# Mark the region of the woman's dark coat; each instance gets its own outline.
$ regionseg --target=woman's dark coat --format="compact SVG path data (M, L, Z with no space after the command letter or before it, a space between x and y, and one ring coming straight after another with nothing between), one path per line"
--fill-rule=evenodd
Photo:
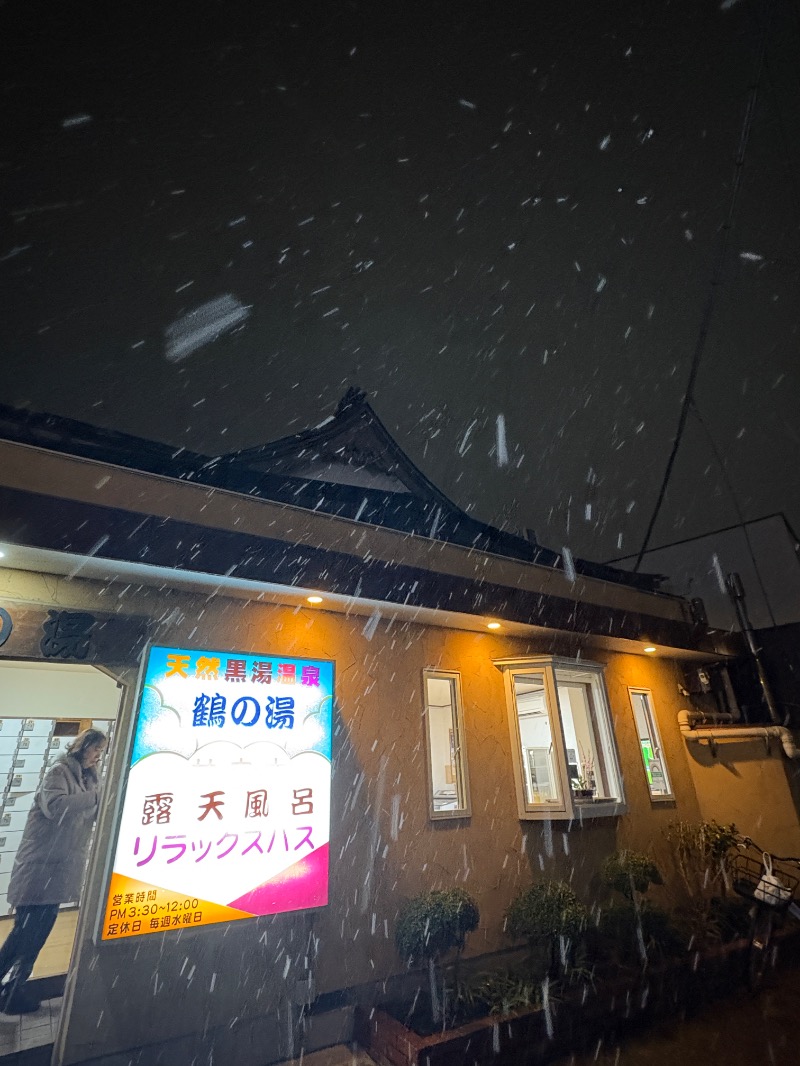
M29 814L14 864L8 890L8 903L14 905L54 904L78 901L82 884L89 842L98 804L98 778L94 769L83 769L78 759L69 754L59 759L46 775Z

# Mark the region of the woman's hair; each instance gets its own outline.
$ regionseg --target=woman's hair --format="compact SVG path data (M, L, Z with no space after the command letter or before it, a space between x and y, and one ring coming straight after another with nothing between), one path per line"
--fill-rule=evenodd
M106 734L99 730L93 728L89 728L80 733L67 748L67 753L81 761L84 755L89 748L99 744L105 744L107 740Z

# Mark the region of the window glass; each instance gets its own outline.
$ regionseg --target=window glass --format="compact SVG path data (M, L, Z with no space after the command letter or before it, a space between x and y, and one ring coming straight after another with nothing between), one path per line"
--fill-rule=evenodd
M560 799L559 777L555 760L553 731L547 704L544 674L526 673L514 675L513 682L522 758L522 770L527 803L531 805L559 803Z
M585 681L574 679L568 670L559 670L556 674L558 698L565 744L568 773L571 788L578 798L600 800L617 800L620 794L619 783L613 756L604 739L607 725L604 709L600 704L603 698L597 681Z
M607 816L621 813L624 797L613 729L601 664L547 657L537 657L526 660L499 660L495 664L505 672L509 705L509 724L514 752L514 767L520 817L566 819Z
M657 725L653 711L650 693L646 691L631 690L630 694L644 767L651 797L656 798L670 797L672 793Z
M442 817L462 815L468 812L467 784L462 741L462 725L458 691L457 677L453 675L438 675L428 674L425 679L426 693L426 726L429 769L430 794L429 798L431 815Z

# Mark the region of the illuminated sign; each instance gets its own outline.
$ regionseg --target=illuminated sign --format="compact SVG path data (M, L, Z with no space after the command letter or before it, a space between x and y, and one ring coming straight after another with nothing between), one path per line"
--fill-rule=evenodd
M333 662L241 653L150 647L144 667L127 779L101 935L106 940L323 906L328 903L328 861L333 681Z

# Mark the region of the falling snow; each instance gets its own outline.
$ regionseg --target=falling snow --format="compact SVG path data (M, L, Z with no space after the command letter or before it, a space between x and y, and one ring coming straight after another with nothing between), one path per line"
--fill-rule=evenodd
M81 113L63 119L61 124L63 129L68 129L88 124L88 123L92 122L92 115Z
M509 461L506 437L506 423L504 414L498 414L496 421L496 442L495 446L497 462L498 466L503 467L507 466Z
M244 306L233 296L229 294L209 301L195 308L172 323L165 329L166 345L166 357L169 362L175 363L180 362L202 347L214 341L246 321L250 314L250 308Z

